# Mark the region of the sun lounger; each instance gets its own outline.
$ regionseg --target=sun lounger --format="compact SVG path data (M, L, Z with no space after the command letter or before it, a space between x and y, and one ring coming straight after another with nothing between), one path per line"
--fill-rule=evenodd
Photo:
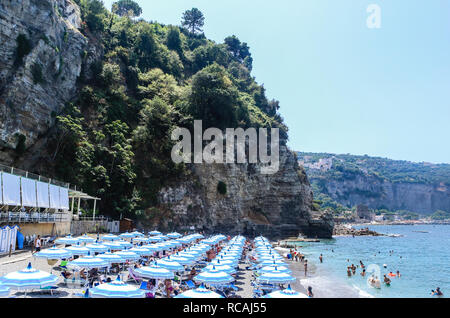
M46 292L50 292L50 293L53 297L53 293L56 289L57 291L59 287L53 286L49 286L47 287L42 287L38 290L42 293Z
M128 276L127 281L134 280L135 283L139 284L141 283L143 279L137 276L133 271L131 267L129 267L128 270Z

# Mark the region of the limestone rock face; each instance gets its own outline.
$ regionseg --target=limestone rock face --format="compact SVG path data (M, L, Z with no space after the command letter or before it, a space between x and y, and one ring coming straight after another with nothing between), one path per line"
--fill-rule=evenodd
M159 195L162 208L170 211L172 225L162 220L158 225L162 227L167 226L174 226L178 228L193 226L208 233L216 232L237 234L239 233L250 236L265 235L273 238L302 235L313 237L331 237L333 229L333 222L331 218L321 215L313 216L311 210L313 197L309 183L299 170L294 154L285 146L280 146L280 169L275 175L265 175L260 173L261 166L257 164L205 164L193 165L192 169L195 179L163 189ZM217 188L220 181L225 182L227 189L227 194L220 194Z
M56 116L61 110L66 102L75 96L77 90L76 83L82 67L84 53L88 48L88 39L78 31L81 25L79 7L69 0L1 0L0 5L0 60L0 146L1 160L7 163L12 161L7 150L16 147L18 133L26 136L25 143L27 147L34 144L52 125ZM21 34L25 36L31 50L20 60L17 56L18 38Z

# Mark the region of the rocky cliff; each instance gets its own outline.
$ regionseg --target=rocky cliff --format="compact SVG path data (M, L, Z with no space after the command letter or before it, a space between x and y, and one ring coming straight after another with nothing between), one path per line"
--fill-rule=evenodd
M295 155L285 146L280 146L280 169L275 175L268 175L260 174L260 165L244 164L233 164L227 165L209 164L193 165L193 181L189 181L163 189L160 193L160 200L163 209L171 210L172 216L170 226L188 225L193 226L206 232L214 232L239 233L250 236L264 235L274 238L294 236L301 234L311 237L331 237L333 229L333 221L326 215L313 215L311 211L313 197L310 185L302 170L298 168ZM217 188L219 182L225 183L227 190L226 194L220 194ZM161 220L160 226L169 225L167 221Z
M438 210L450 211L450 165L446 164L416 163L364 156L300 153L299 165L304 166L316 192L316 196L322 196L324 200L328 197L345 206L350 207L362 204L374 209L387 209L391 211L404 210L424 214L431 214Z
M27 0L17 1L5 0L0 2L0 70L0 160L9 164L13 163L14 153L11 151L17 147L21 137L24 148L32 146L45 134L53 124L56 116L61 110L66 102L75 96L77 89L76 82L81 72L83 60L87 56L88 46L88 39L77 30L81 27L80 13L78 6L68 0Z

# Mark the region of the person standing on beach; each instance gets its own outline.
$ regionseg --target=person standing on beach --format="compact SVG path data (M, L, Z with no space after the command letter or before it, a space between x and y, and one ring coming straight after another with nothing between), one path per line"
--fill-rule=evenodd
M323 256L321 253L319 257L320 263L323 263Z
M304 267L305 278L307 275L307 269L308 265L307 260L305 260Z
M314 296L313 291L312 293L312 288L310 285L307 290L307 295L309 298L313 298Z
M41 248L42 241L41 240L40 235L38 235L34 243L35 248L36 252L40 252Z

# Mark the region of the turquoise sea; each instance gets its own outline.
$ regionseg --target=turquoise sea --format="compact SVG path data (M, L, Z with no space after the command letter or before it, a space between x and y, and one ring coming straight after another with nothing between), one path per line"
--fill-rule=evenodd
M400 234L402 237L337 237L331 240L323 240L319 243L299 243L304 247L300 249L306 256L308 260L317 266L317 275L310 278L301 278L301 284L313 287L317 294L326 297L430 297L431 290L440 287L445 297L450 297L450 225L401 225L383 226L369 226L369 228L381 233L392 234ZM399 270L401 274L401 278L391 278L392 282L390 288L382 284L381 289L374 289L367 284L368 274L365 278L360 275L361 267L357 269L356 275L347 278L347 267L352 264L359 265L360 259L364 264L368 273L373 268L377 276L385 274ZM319 263L319 254L323 254L324 263Z

